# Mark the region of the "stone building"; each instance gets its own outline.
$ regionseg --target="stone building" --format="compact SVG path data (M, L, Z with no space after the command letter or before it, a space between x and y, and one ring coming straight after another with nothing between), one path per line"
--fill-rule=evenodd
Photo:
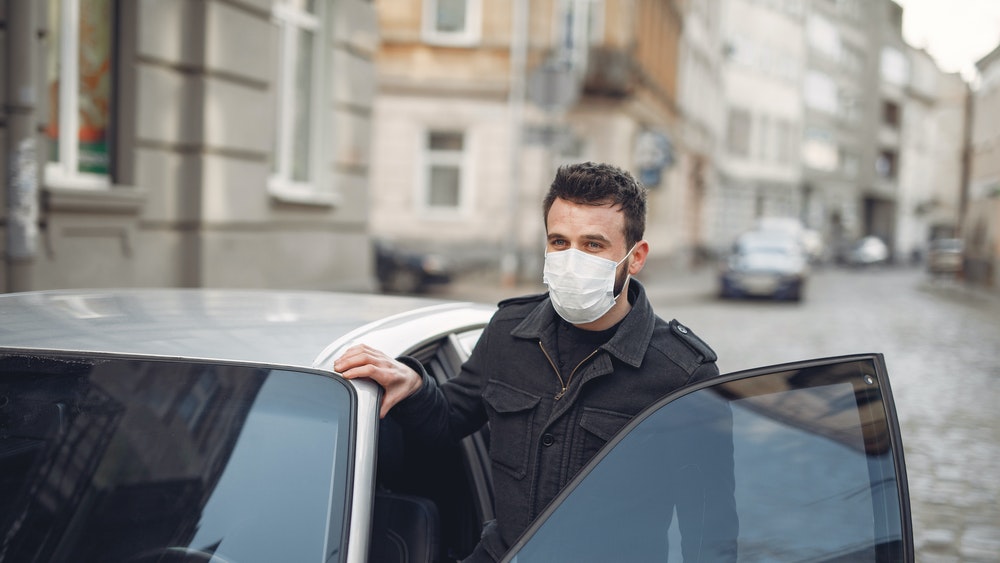
M382 40L378 55L379 92L374 111L375 130L372 175L372 233L395 242L445 251L457 258L501 268L506 274L534 279L540 274L544 241L540 202L558 164L587 160L610 162L634 172L652 189L647 234L655 259L682 259L698 244L699 229L690 225L703 215L692 207L697 183L691 171L696 162L686 157L678 107L678 55L683 25L683 3L670 0L466 0L462 2L383 0L376 3Z
M967 202L962 224L962 229L966 250L965 275L970 283L1000 291L1000 46L975 63L981 79L973 95L969 161L969 175L967 187Z
M807 54L805 31L806 6L801 2L774 3L755 0L724 0L725 13L723 27L725 61L723 72L725 115L724 140L718 148L721 177L710 198L713 211L712 242L716 252L724 252L741 232L754 228L757 219L765 216L800 217L802 170L800 151L804 115L803 82Z
M723 67L724 55L723 27L724 19L724 0L703 0L685 3L684 24L681 39L678 84L678 105L684 118L681 122L682 138L681 171L689 185L687 202L692 220L687 222L690 231L687 238L696 245L691 256L693 266L704 264L706 259L713 255L713 239L717 237L718 226L712 221L716 210L723 202L713 198L714 188L719 185L725 137L726 102Z
M916 261L925 255L930 239L957 237L961 207L963 155L966 137L966 114L970 89L959 74L942 72L926 51L908 48L910 75L899 118L901 134L899 180L895 224L896 258L902 262Z
M325 289L364 289L372 286L372 260L367 221L371 110L375 93L374 60L378 38L374 3L359 0L11 0L0 5L0 38L5 63L0 69L4 110L0 122L5 230L0 236L4 249L0 291L75 287L271 287Z

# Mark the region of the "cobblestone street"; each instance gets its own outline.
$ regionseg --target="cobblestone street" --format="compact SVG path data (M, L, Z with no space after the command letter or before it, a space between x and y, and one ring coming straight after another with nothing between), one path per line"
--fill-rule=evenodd
M932 280L921 270L913 268L860 270L828 268L815 271L802 304L761 301L719 301L715 296L714 272L708 268L694 274L649 268L641 277L660 316L681 320L711 344L720 356L719 366L724 372L810 358L877 351L885 355L903 435L918 563L1000 562L1000 426L1000 364L996 355L1000 338L1000 297L975 292L952 280ZM443 292L448 297L489 302L527 291L542 291L540 286L501 288L479 279L476 283L458 283Z

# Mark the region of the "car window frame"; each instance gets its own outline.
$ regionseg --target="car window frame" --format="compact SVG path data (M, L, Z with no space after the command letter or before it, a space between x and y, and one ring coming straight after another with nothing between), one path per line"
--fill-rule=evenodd
M197 357L182 357L83 350L0 346L0 355L25 356L70 360L80 360L95 364L99 362L145 362L172 363L186 365L207 365L287 372L323 377L334 381L348 393L348 411L345 415L348 424L344 432L348 442L345 448L344 478L344 495L339 533L335 533L333 513L334 509L333 498L327 499L327 523L324 540L324 556L328 557L331 552L341 554L338 560L346 560L346 554L354 538L351 536L352 520L356 516L354 508L358 489L356 478L359 474L358 460L359 420L364 409L355 385L328 370L308 366ZM332 542L339 537L340 541L335 547Z
M878 353L867 353L812 359L773 365L724 374L719 377L687 386L661 398L626 424L563 489L512 545L500 561L504 563L516 562L522 549L529 545L538 532L604 459L610 455L614 448L649 418L678 399L700 391L731 382L773 375L783 372L864 361L870 361L875 370L875 380L885 408L890 451L896 479L903 561L913 561L914 555L912 520L900 427L883 354Z

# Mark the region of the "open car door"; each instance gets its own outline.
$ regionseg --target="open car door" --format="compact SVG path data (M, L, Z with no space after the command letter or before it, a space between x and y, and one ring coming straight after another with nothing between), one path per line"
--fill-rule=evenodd
M909 562L913 560L912 532L902 445L884 361L879 353L808 361L738 372L676 392L635 417L562 492L511 549L505 560L521 563L564 561L656 561Z

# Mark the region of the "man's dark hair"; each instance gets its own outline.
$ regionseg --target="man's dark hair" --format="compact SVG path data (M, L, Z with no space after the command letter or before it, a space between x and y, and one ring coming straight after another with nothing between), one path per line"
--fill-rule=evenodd
M625 217L625 237L628 248L643 238L645 229L647 190L628 172L618 167L603 163L584 162L575 164L560 166L543 202L543 211L546 226L549 211L555 199L559 198L573 203L598 206L609 205L620 207Z

